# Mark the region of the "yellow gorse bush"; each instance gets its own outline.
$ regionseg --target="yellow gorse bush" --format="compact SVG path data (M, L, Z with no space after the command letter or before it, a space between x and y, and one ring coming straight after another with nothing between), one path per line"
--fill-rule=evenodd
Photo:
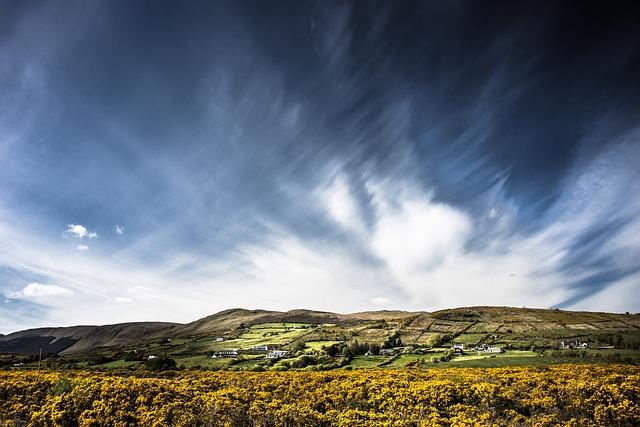
M550 367L518 368L419 370L374 370L315 372L190 372L144 377L88 372L0 372L0 426L32 425L37 426L346 426L478 426L482 425L589 426L640 425L640 367L625 365L564 365Z

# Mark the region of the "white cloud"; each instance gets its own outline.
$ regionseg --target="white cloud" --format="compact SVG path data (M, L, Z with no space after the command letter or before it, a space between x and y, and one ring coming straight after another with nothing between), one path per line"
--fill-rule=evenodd
M639 205L630 183L638 180L631 167L615 167L636 155L609 156L614 172L603 176L597 162L570 182L556 209L564 214L546 220L549 225L528 236L515 232L515 219L500 226L503 216L518 216L493 200L477 218L452 205L436 202L430 193L411 183L370 180L360 189L345 178L333 180L327 185L309 193L309 203L321 204L338 229L357 240L359 250L335 241L302 237L287 229L273 227L254 242L240 245L218 257L192 252L173 253L170 245L160 261L139 258L152 247L164 250L157 242L167 242L174 229L158 225L155 234L138 239L109 257L60 250L60 241L47 241L42 232L16 214L5 214L0 207L0 266L10 266L49 283L63 283L77 290L73 297L48 301L46 324L59 325L147 320L188 321L233 306L274 309L310 308L346 312L363 310L363 306L423 310L469 305L553 306L577 295L567 284L585 278L590 272L564 273L563 267L571 255L571 245L590 227L619 214L631 218L615 238L593 250L619 254L631 258L638 253ZM573 306L578 309L596 307L608 308L637 306L640 294L629 278ZM472 244L487 222L496 227L479 247ZM486 221L493 206L496 210L495 221ZM91 231L72 228L87 239ZM366 192L370 203L354 196ZM597 303L609 297L612 304ZM306 197L302 190L296 197ZM113 304L122 304L116 311Z
M125 231L125 229L124 227L119 225L115 225L114 229L115 233L119 235L123 235Z
M78 245L77 246L77 250L82 251L87 251L89 250L89 246L88 245L80 244Z
M11 299L31 299L45 297L56 297L69 296L74 294L73 290L54 285L48 285L35 282L28 284L20 291L9 292L5 293L6 298Z
M385 195L376 194L374 200L378 200L376 225L371 236L371 247L378 256L383 259L394 273L407 276L433 268L451 256L461 252L472 230L472 223L466 214L447 205L432 203L429 197L418 192L404 195L401 199L392 202L387 199L381 203L380 199L396 193L393 188L385 188Z
M360 233L365 231L365 227L357 204L352 197L346 178L339 174L333 181L328 188L324 189L319 192L319 197L321 202L326 208L331 218L337 223L348 230Z
M390 304L392 300L386 297L377 296L377 297L372 298L370 301L371 304L378 306L386 306Z
M74 237L78 239L82 239L86 238L91 239L95 239L98 237L97 233L89 231L85 226L78 224L68 224L68 227L65 233Z
M110 304L129 304L134 302L135 301L131 298L120 296L115 296L117 297L109 298L105 301Z
M475 231L474 221L466 213L447 204L435 203L430 194L404 182L369 181L364 186L372 201L374 215L371 229L360 236L363 247L385 264L389 275L385 284L379 278L370 284L399 296L395 303L397 307L428 310L466 305L521 305L524 300L529 305L550 306L566 298L568 294L560 285L564 279L557 274L550 274L561 264L563 253L556 243L543 235L526 238L512 238L509 230L503 230L482 250L468 251L466 247ZM387 305L386 297L376 297L369 302L380 306ZM342 206L358 205L354 199L350 201L342 200ZM341 189L342 198L350 197L351 191ZM326 204L327 211L332 215L332 204ZM546 274L544 284L539 283L541 274ZM367 269L363 264L357 268ZM357 206L351 212L358 212Z

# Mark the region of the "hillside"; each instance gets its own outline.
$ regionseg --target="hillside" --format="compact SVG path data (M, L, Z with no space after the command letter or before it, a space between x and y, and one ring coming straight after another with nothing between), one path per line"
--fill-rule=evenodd
M163 322L135 322L110 325L96 326L81 326L31 329L17 332L0 337L0 353L36 353L41 347L44 353L74 353L93 350L102 347L124 346L145 340L161 338L178 324Z
M279 346L292 346L298 342L345 342L356 340L380 344L393 334L397 334L405 345L430 345L445 338L468 343L479 342L488 339L515 342L526 340L546 340L550 342L563 337L576 337L612 333L623 333L635 335L640 334L640 316L636 315L504 307L466 307L432 312L378 311L344 314L297 309L285 312L263 310L229 309L186 324L155 322L143 322L98 326L83 326L31 329L0 336L0 353L37 353L41 346L45 353L73 354L99 351L105 348L126 348L153 342L176 339L200 341L213 337L225 337L225 349L244 344L275 343ZM267 329L274 324L296 324L308 329L290 330ZM192 343L190 351L199 352L211 351L215 346L197 346ZM260 327L263 335L257 335L253 327Z

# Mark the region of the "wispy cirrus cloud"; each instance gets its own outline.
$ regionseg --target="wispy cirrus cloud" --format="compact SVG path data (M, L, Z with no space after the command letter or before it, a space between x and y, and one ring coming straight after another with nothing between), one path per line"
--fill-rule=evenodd
M11 299L0 309L12 327L151 319L187 321L233 305L283 309L301 307L348 311L385 307L427 310L470 304L530 305L638 311L637 265L640 228L637 188L639 86L635 84L640 53L627 20L607 12L594 23L555 4L505 8L499 20L489 6L413 3L376 8L364 3L252 6L217 1L198 8L175 4L158 11L158 26L148 26L147 6L104 2L71 7L62 3L32 4L0 4L0 27L9 29L0 42L0 293L20 293L29 283L47 283L75 290L64 298ZM607 41L587 30L607 20ZM563 34L549 44L546 34Z

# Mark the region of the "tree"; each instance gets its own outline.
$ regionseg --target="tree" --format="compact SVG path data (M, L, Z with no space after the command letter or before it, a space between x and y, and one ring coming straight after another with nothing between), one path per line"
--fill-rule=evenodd
M382 348L388 349L391 348L398 347L402 346L402 342L400 336L400 334L396 331L386 339L382 345Z
M148 369L156 371L163 371L176 369L176 364L175 360L170 358L166 356L161 356L156 358L147 360L145 364Z

